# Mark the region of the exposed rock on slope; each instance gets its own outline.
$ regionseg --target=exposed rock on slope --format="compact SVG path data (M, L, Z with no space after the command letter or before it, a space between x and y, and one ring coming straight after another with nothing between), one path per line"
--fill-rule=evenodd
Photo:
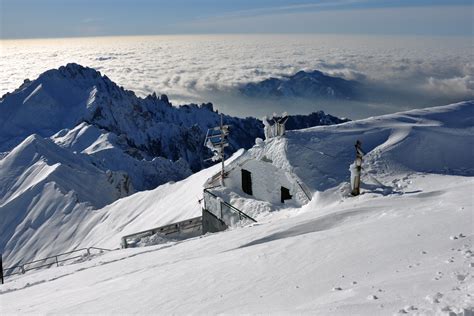
M140 98L112 82L107 76L103 76L96 70L75 64L69 64L63 67L47 71L32 81L26 80L20 88L3 96L0 102L0 151L8 151L33 133L46 137L52 136L56 143L77 152L84 152L94 157L94 164L105 170L125 171L129 174L135 188L140 190L153 188L160 184L181 179L209 165L206 159L210 157L208 149L202 145L207 129L218 125L220 121L219 114L214 111L211 103L199 105L193 104L174 107L165 95L158 98L155 94ZM263 124L255 118L239 118L224 116L224 123L232 126L227 154L231 154L240 148L251 148L256 137L263 137ZM341 122L337 118L319 113L317 119L300 117L289 129L325 124L335 124Z

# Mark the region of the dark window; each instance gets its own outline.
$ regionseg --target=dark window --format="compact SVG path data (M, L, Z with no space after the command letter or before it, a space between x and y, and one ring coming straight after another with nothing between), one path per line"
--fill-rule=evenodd
M242 178L242 188L243 192L248 193L246 194L252 195L252 185L251 172L248 171L244 169L241 170Z
M292 198L292 194L291 196L290 193L289 189L285 188L286 187L281 187L281 203L284 203L285 200L288 200Z

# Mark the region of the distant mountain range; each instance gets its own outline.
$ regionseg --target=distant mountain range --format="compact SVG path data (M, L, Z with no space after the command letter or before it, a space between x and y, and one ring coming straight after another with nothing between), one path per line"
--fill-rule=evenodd
M239 91L243 94L250 97L291 97L308 98L341 99L353 99L357 97L358 89L361 85L359 82L345 79L324 74L321 71L315 70L310 72L300 71L293 75L276 78L272 77L259 82L252 83L248 83L240 87Z

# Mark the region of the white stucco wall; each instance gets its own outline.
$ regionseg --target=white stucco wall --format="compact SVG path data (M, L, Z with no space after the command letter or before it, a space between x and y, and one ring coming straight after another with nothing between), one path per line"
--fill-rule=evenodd
M290 190L292 196L292 200L286 200L284 204L293 205L302 205L308 202L304 197L303 194L296 181L289 172L276 167L269 162L255 159L252 159L245 161L232 169L225 180L225 186L240 195L245 196L250 196L242 191L242 181L241 170L244 169L251 172L252 184L252 197L261 200L270 202L274 204L281 204L281 186L285 187Z

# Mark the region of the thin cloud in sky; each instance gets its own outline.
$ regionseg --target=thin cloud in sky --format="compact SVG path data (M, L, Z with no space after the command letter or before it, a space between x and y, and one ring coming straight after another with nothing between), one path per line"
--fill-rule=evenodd
M287 11L289 12L294 11L307 10L336 8L346 6L350 4L363 3L367 3L367 0L336 0L332 1L328 1L315 3L307 3L270 7L262 7L244 10L240 10L223 13L219 15L213 16L201 17L204 19L216 18L218 19L232 17L251 16L266 15L274 13L281 13Z
M332 33L399 34L472 35L473 5L472 0L293 0L239 0L227 1L205 0L58 0L1 0L0 21L0 38L36 38L82 36L77 31L77 24L100 24L90 35L154 35L158 34L233 33L289 33ZM386 21L373 18L374 13L388 16L392 24L387 27ZM448 12L447 17L442 16L435 22L433 12ZM405 12L414 20L405 26ZM452 10L456 10L461 19L452 18ZM325 21L326 25L322 25L310 19L320 19ZM400 25L399 30L395 33L393 23ZM356 25L350 24L359 16ZM305 24L301 23L300 18L304 19ZM346 18L350 19L344 26ZM417 13L415 17L410 11ZM98 18L105 19L99 22Z
M415 106L438 105L474 98L474 84L473 45L462 38L439 38L320 35L227 35L85 38L36 41L9 41L4 44L0 67L5 70L0 75L0 95L18 88L26 77L32 79L50 68L56 68L69 62L75 62L97 69L119 84L134 91L141 97L153 92L168 94L174 104L193 102L214 102L217 108L228 114L239 115L264 115L267 109L299 113L323 109L333 114L354 118L396 111ZM257 82L268 78L294 74L298 70L320 70L332 75L358 81L370 88L370 93L375 99L383 99L374 110L367 105L349 106L345 103L325 105L318 102L300 106L281 100L284 107L272 109L277 105L273 99L267 104L256 103L242 98L237 92L238 87L249 82Z
M366 34L429 35L472 36L473 7L464 5L440 6L423 6L345 9L333 10L310 10L294 11L262 10L258 15L246 14L235 14L224 16L216 16L193 20L173 25L173 28L183 33L320 33L343 34Z

